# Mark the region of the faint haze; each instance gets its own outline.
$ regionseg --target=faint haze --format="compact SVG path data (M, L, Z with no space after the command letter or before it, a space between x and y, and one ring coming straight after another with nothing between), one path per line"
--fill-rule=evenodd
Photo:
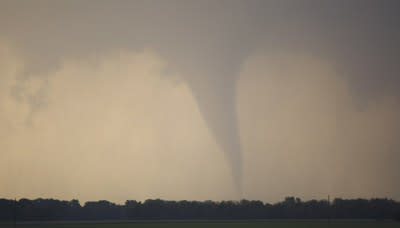
M382 196L400 199L399 141L400 129L399 117L400 82L399 78L400 24L399 1L167 1L0 1L0 123L3 127L0 131L0 197L44 197L121 200L135 198L160 197L170 199L229 199L246 198L276 201L289 194L305 198L324 197L328 194L346 197L369 197Z

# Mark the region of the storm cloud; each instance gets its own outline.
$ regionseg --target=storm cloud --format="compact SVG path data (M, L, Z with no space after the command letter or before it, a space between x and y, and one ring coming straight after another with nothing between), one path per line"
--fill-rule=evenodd
M185 1L136 1L130 2L80 1L2 1L0 13L2 84L2 125L7 126L2 133L2 154L5 170L2 181L7 197L21 189L21 184L36 175L42 185L30 188L19 195L54 195L61 198L72 197L73 186L92 180L102 187L104 178L122 186L117 190L127 193L135 190L125 180L144 170L150 172L136 180L143 188L137 191L140 197L161 196L177 198L171 189L163 185L168 180L181 187L186 185L187 198L206 199L212 195L213 199L246 197L277 200L288 187L307 197L329 193L348 196L383 196L397 197L399 183L395 177L395 161L399 161L396 139L398 135L399 66L398 61L400 31L398 14L399 4L395 1ZM110 189L93 198L115 199L115 191ZM105 170L107 155L115 158L127 156ZM118 164L138 160L147 161L145 165ZM75 191L89 198L83 186ZM86 174L74 179L74 169ZM325 180L313 175L319 171L325 173ZM303 177L293 177L299 170L305 170ZM278 164L288 168L278 172ZM360 157L371 160L360 163ZM54 172L57 166L65 169ZM358 188L353 184L360 180ZM265 177L262 181L254 176ZM188 184L197 181L203 184ZM378 179L382 182L373 186Z

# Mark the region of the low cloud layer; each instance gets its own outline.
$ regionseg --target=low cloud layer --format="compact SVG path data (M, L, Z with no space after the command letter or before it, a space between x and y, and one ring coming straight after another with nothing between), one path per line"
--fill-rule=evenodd
M178 80L185 71L171 70L167 61L151 49L133 52L116 50L99 54L95 57L64 59L58 69L22 80L17 77L24 68L24 62L12 46L3 42L0 46L0 151L0 197L54 197L64 199L78 198L82 201L104 199L121 202L127 199L143 199L147 198L215 200L236 198L229 163L199 109L190 87L183 81ZM348 88L348 83L331 62L306 53L261 52L250 55L241 68L236 86L236 102L243 156L243 197L274 202L290 194L308 199L325 197L329 194L334 197L392 197L400 200L398 139L400 135L400 106L395 97L388 93L360 109ZM35 98L42 103L41 108L33 112L30 105Z
M46 84L45 96L48 104L31 117L29 104L25 100L19 101L12 96L12 91L18 81L17 74L21 67L19 58L11 58L13 53L3 46L2 51L2 59L8 60L2 65L1 114L1 126L7 126L1 129L1 197L38 197L77 198L84 200L109 199L120 202L126 199L140 199L160 197L170 199L209 199L230 198L231 185L230 170L223 155L205 124L190 91L186 85L164 79L167 73L167 65L157 54L149 50L126 53L118 51L106 54L98 59L65 60L60 68L48 75L33 76L28 80L24 80L22 97L28 97ZM25 121L30 118L30 125Z
M399 148L400 124L400 104L393 94L386 94L379 99L368 103L362 110L352 95L346 80L334 67L332 62L303 53L268 53L264 52L255 55L247 60L238 82L238 108L245 163L245 191L250 198L259 198L273 200L280 198L284 195L296 195L306 198L323 198L329 194L336 197L392 197L399 199L400 181L398 164L400 160Z

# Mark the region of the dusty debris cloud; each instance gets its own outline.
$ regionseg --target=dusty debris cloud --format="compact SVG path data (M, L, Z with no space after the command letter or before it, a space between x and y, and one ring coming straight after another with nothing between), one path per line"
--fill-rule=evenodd
M381 196L398 197L399 187L396 164L399 160L396 139L399 135L398 127L399 71L398 56L399 50L398 1L384 1L383 5L372 1L164 1L156 4L149 1L115 2L102 1L70 2L44 1L1 1L0 18L1 44L1 122L4 127L1 133L2 167L2 191L5 196L48 196L119 200L131 198L131 193L140 198L151 197L203 199L255 198L275 201L288 194L310 197L321 197L329 193L341 196ZM105 189L90 196L92 188ZM114 188L106 186L118 186L118 199ZM323 179L315 173L325 173Z

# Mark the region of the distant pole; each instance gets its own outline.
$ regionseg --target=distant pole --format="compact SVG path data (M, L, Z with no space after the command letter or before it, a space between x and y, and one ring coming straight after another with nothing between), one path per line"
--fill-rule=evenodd
M16 228L16 223L17 215L16 214L17 210L16 206L17 208L17 202L15 197L14 202L14 214L13 212L14 216L14 220L13 218L14 222L14 228Z
M331 213L330 200L330 196L328 193L328 221L330 224L331 217Z

